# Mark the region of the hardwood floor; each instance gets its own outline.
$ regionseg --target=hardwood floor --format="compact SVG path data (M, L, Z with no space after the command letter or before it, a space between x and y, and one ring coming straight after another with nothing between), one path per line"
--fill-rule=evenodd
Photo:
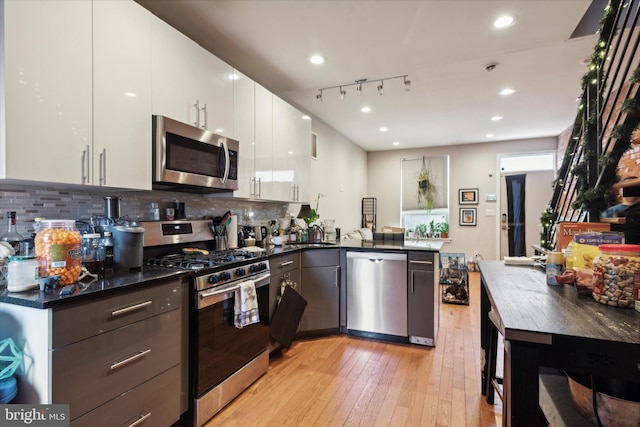
M440 330L435 348L389 343L340 335L295 341L290 349L285 349L280 356L271 359L268 372L206 424L206 427L221 426L489 426L501 425L501 403L496 395L496 406L487 404L480 392L480 362L479 273L470 273L470 305L442 304Z

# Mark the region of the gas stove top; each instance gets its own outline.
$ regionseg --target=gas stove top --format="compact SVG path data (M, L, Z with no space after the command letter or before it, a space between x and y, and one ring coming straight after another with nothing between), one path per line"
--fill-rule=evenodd
M227 264L239 262L256 258L256 253L254 252L239 250L228 250L226 251L217 251L206 254L202 253L184 254L171 254L152 258L145 260L145 265L196 270L227 265Z

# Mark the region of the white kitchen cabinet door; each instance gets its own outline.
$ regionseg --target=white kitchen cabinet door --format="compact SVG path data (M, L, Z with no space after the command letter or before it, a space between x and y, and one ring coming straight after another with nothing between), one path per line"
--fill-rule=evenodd
M255 158L256 198L268 200L277 200L277 192L273 180L273 94L256 82L255 87Z
M152 16L152 32L151 55L152 71L151 75L152 87L152 108L153 114L166 116L173 119L196 126L199 125L200 108L199 77L199 58L200 46L195 42L157 17Z
M255 157L255 82L251 79L236 70L234 72L237 77L234 83L233 90L234 100L233 104L234 120L234 127L233 138L239 141L239 189L234 192L234 197L243 198L254 198Z
M312 163L311 153L312 119L303 119L304 113L297 111L297 115L294 127L294 147L295 161L294 168L295 184L297 187L296 198L296 202L303 203L311 203L311 161Z
M88 170L83 172L83 161L89 153L82 154L92 143L92 3L88 1L5 1L0 4L4 9L4 33L1 40L4 45L5 88L3 113L7 131L0 138L0 177L5 178L76 184L86 183Z
M151 97L151 32L152 14L134 1L103 0L94 2L93 18L94 64L94 96L93 185L147 190L151 189L152 128Z
M275 198L277 200L292 202L296 202L297 186L295 179L295 164L296 156L295 135L295 127L297 114L297 110L292 106L277 96L273 96L273 175Z
M201 111L200 114L200 127L220 135L231 137L234 130L234 122L233 124L234 112L233 103L234 101L233 68L203 48L199 47L199 54L200 63L199 70L199 95Z

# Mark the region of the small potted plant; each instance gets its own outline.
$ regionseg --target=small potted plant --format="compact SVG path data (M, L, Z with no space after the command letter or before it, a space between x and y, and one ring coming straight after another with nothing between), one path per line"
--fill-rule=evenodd
M441 238L448 238L449 228L449 224L446 222L440 222L439 225L440 234Z
M431 220L429 224L429 228L431 236L435 238L439 238L439 230L438 223L435 222L435 220Z

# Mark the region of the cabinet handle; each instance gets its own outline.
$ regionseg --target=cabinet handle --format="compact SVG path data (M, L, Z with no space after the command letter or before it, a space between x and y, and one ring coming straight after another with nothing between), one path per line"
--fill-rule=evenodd
M261 178L258 178L257 180L258 186L258 190L256 198L261 198Z
M201 127L204 129L207 129L208 125L208 117L207 106L205 103L201 110L204 114L204 123Z
M410 278L411 286L411 293L414 293L414 273L415 273L412 269L411 272L411 280Z
M294 263L292 262L294 261L290 260L282 263L280 263L280 267L283 267Z
M134 427L139 425L152 415L151 414L150 412L146 414L141 416L140 417L140 418L131 424L128 425L128 427Z
M100 161L99 162L100 171L99 172L100 176L99 181L100 181L100 185L106 185L106 148L103 148L103 149L99 156Z
M409 263L412 264L422 264L433 265L433 262L429 261L418 261L410 260Z
M192 105L195 108L196 112L196 120L193 124L197 127L201 126L200 125L200 111L199 100L196 100L196 103Z
M296 186L294 183L292 186L292 201L296 202Z
M340 286L340 276L341 268L342 267L338 266L336 268L336 278L335 282L336 288L339 288Z
M251 180L251 190L250 197L255 198L256 196L256 180L254 176Z
M116 310L111 312L111 316L114 317L121 315L143 308L152 304L152 301L148 301L136 304L131 306Z
M120 367L135 361L145 356L151 352L151 348L146 350L142 351L121 361L112 363L109 368L110 370L114 370L120 368Z
M82 184L88 184L89 162L89 145L86 145L86 149L82 151L81 166L81 174ZM86 169L85 167L86 164Z

